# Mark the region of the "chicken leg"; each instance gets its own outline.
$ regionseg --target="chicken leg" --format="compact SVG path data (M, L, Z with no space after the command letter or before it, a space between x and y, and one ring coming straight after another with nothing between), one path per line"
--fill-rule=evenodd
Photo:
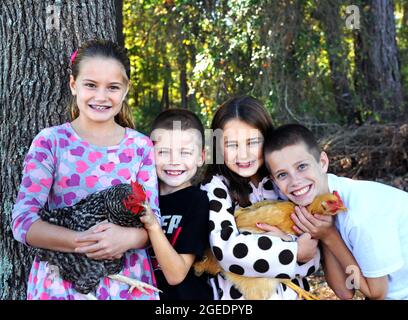
M136 288L140 291L145 294L149 294L148 293L145 289L150 289L157 292L162 292L162 291L155 287L151 285L141 281L127 277L122 275L116 274L117 275L112 275L108 276L110 279L118 281L129 285L130 286L129 290L129 294L130 293Z

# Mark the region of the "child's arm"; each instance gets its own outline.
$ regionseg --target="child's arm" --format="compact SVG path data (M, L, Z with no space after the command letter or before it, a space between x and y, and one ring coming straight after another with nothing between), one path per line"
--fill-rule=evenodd
M57 226L41 220L38 214L39 210L46 205L54 180L55 164L57 161L55 157L55 147L58 142L57 137L53 134L52 129L48 128L41 131L33 140L29 150L24 160L22 180L12 214L12 229L15 239L25 244L30 246L65 252L73 252L75 248L75 238L79 233L63 227Z
M40 219L32 223L26 235L26 244L35 247L42 248L55 251L68 252L74 252L76 247L79 246L75 239L82 233L80 232L74 231L66 228L48 223ZM89 241L85 244L90 245L95 244L95 241Z
M141 219L148 233L151 244L158 262L167 282L171 285L176 285L180 283L184 280L192 265L195 259L195 254L179 254L168 240L157 220L149 209L146 213Z
M306 208L300 208L296 207L295 212L297 213L291 216L296 225L295 230L297 233L308 232L316 239L320 239L323 243L330 251L336 259L345 274L352 271L352 274L348 277L353 277L354 283L354 287L359 290L370 299L384 299L387 293L388 287L388 281L387 276L385 276L374 278L367 278L363 276L360 268L357 262L347 247L339 234L333 224L333 217L329 216L317 215L314 216L308 212ZM341 283L336 285L341 287L345 284Z
M93 227L77 236L75 240L77 245L75 249L76 253L85 253L89 258L98 260L105 259L118 259L128 250L133 249L144 248L148 242L148 236L146 230L142 228L135 228L118 226L112 223L107 222L105 223L101 223L94 227Z
M325 278L328 284L339 298L343 300L349 300L353 298L355 290L351 288L347 288L347 279L343 269L335 257L331 252L326 245L322 244L322 248L323 262L322 262Z
M148 244L148 234L144 228L132 228L122 227L109 223L99 225L92 233L85 233L77 238L79 245L75 252L84 253L90 258L97 259L106 259L112 257L117 258L124 254L127 250L145 248ZM136 176L136 181L143 186L150 206L152 208L154 215L159 222L160 218L160 212L158 206L158 188L157 175L155 169L154 152L153 145L150 139L146 137L139 137L145 141L143 157L141 161L141 165ZM97 243L86 245L89 241L96 241Z

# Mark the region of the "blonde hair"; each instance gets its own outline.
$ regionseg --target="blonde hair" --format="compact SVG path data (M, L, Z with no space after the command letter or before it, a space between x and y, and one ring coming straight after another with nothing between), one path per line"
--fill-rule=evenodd
M80 47L71 58L71 74L75 80L79 74L81 62L86 58L101 57L114 59L122 64L125 70L128 80L130 80L130 63L126 49L109 40L90 40ZM124 127L135 128L135 124L132 112L130 107L125 100L123 101L121 110L115 117L115 122ZM69 109L69 113L71 121L75 119L79 116L79 109L77 105L75 97L71 97L71 100Z

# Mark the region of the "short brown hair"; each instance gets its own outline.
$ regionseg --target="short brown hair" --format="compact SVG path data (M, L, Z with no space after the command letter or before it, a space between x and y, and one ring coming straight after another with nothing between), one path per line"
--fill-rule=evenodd
M265 157L272 152L282 150L283 148L301 143L304 143L308 149L309 152L314 156L317 161L319 161L321 150L316 138L310 130L304 126L299 124L287 124L279 127L272 131L268 133L265 139L263 149L264 147L264 155Z
M202 148L204 148L204 128L202 123L198 116L189 110L177 108L169 109L162 112L157 116L153 122L152 127L152 133L155 129L159 129L174 130L174 122L180 122L181 126L181 130L195 129L200 133L201 141Z

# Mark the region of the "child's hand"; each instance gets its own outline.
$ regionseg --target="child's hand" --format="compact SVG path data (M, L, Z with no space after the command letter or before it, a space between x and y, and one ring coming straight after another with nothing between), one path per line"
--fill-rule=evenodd
M323 240L329 236L335 229L333 221L333 216L316 214L314 215L310 214L305 207L295 207L295 214L290 215L296 226L292 227L296 233L301 234L305 232L309 233L315 239L319 239Z
M266 234L279 237L283 240L287 241L291 241L292 239L292 237L286 234L277 227L276 226L272 226L268 224L260 223L258 223L256 224L258 228L263 230L267 232Z
M140 217L141 222L144 224L144 228L148 231L151 231L155 229L157 230L161 230L161 227L157 219L154 214L149 205L145 205L147 206L144 206L146 210L144 215Z
M302 262L305 263L311 260L317 254L317 250L318 240L312 239L310 234L308 233L302 233L297 240L298 245L297 260L298 262Z
M99 260L107 259L109 260L122 258L123 255L129 248L130 237L129 232L131 232L130 228L122 227L106 221L95 226L84 232L76 239L78 246L75 250L76 253L84 253L89 258Z

